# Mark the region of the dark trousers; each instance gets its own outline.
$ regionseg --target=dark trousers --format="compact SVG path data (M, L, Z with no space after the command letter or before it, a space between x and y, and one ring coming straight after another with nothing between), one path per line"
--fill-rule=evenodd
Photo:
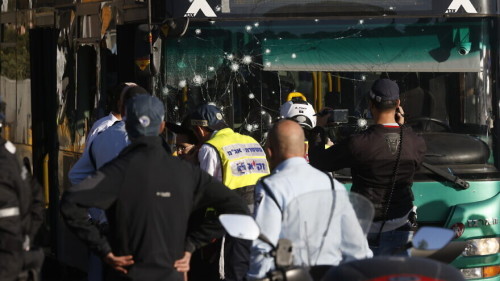
M250 249L251 251L252 241L234 238L226 235L224 250L225 270L225 281L241 281L246 280L246 275L249 269Z
M225 281L241 281L246 280L246 275L249 268L250 248L251 250L252 241L245 240L229 237L231 236L226 235L224 250L224 263ZM192 257L190 266L191 268L188 274L189 281L221 281L219 271L219 262L222 238L216 242L206 246L201 249L194 252Z

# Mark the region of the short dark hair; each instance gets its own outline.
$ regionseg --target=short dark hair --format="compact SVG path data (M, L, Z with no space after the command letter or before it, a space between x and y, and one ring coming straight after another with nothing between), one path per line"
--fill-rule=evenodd
M374 107L381 111L394 110L397 108L397 101L399 100L391 100L381 101L379 102L375 100L371 99L370 100Z
M188 140L188 143L193 144L197 144L199 143L197 137L196 139L196 135L191 131L184 133L179 133L186 136Z
M110 111L116 113L120 113L119 103L120 97L120 95L123 90L128 85L125 83L120 83L112 88L108 93L107 103Z
M126 88L137 87L138 85L132 82L123 82L114 86L108 93L107 104L107 108L112 112L116 113L120 113L121 109L119 103L121 98L125 91L129 90Z
M139 86L132 86L125 90L124 94L123 92L122 101L122 108L125 110L127 106L128 101L132 99L134 97L141 94L151 95L148 91L143 88ZM125 112L121 112L122 115Z

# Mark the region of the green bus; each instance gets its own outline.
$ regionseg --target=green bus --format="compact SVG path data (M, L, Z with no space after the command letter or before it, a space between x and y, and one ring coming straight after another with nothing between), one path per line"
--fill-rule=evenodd
M466 251L451 263L459 269L467 279L500 280L500 231L499 134L499 87L497 81L499 62L499 10L487 1L238 1L212 6L216 16L209 17L208 5L197 14L185 13L189 20L181 21L183 8L178 7L177 23L184 28L182 37L168 38L163 42L164 78L161 92L168 102L172 119L182 117L176 112L184 110L186 91L189 96L187 101L207 100L227 109L227 114L239 130L263 141L269 119L277 116L277 110L290 92L302 92L318 111L324 106L347 110L349 118L331 126L332 138L339 139L362 129L356 126L359 119L370 121L366 95L373 81L381 77L387 77L398 82L401 90L401 101L405 112L407 125L412 126L426 141L428 149L425 160L426 165L417 173L413 187L420 225L430 225L451 228L456 231L456 241L467 241ZM335 177L350 186L350 171L339 171Z
M122 81L136 81L166 102L168 121L180 122L188 111L201 102L211 102L222 108L228 121L237 130L263 142L270 124L291 92L302 92L317 111L327 106L347 112L347 118L331 126L331 136L336 141L359 130L358 121L371 119L367 107L366 94L373 81L386 76L399 84L407 123L423 136L427 144L426 166L417 173L413 187L420 225L431 225L455 229L457 241L467 241L467 249L451 263L470 280L500 280L500 87L497 81L500 68L500 2L483 0L420 0L416 1L360 0L274 0L203 0L181 1L170 0L118 1L29 0L5 1L0 5L0 95L7 103L7 125L2 134L17 145L21 156L31 159L35 175L44 184L48 211L45 240L48 255L62 264L85 270L86 262L85 249L66 229L59 216L58 201L63 190L69 186L67 172L83 150L86 135L93 121L108 111L107 94L112 85ZM348 170L336 172L335 176L349 187L350 175Z

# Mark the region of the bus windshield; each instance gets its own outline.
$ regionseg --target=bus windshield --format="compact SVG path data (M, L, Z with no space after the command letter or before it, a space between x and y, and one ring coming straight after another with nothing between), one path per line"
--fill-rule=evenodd
M341 20L307 19L291 21L192 21L182 38L168 38L163 46L164 59L164 83L161 89L169 108L169 121L181 122L187 111L202 102L213 102L224 110L227 121L236 129L263 142L269 125L278 115L280 106L291 92L301 92L317 110L327 107L347 111L347 119L331 124L330 135L335 142L361 130L357 125L360 118L370 121L371 117L368 107L367 94L372 83L378 78L386 77L396 81L400 88L401 103L405 111L406 123L423 136L428 145L427 162L468 177L490 176L497 171L493 164L492 117L492 96L490 18L399 18L395 19L369 19Z

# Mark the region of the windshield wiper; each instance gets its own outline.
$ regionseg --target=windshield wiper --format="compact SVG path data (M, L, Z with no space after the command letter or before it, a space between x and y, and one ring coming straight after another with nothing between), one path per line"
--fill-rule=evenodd
M464 189L466 189L470 187L470 186L469 182L459 178L460 177L454 175L450 172L445 171L437 167L432 165L425 162L421 164L430 171L437 175L454 184L458 187Z

